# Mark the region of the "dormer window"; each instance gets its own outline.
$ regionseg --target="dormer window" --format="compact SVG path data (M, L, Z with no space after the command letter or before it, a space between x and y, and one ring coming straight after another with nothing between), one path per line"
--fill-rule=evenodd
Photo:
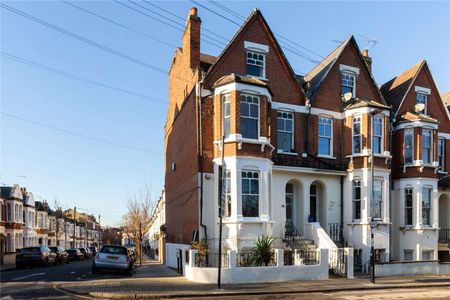
M416 93L416 104L423 104L425 109L419 112L420 113L426 114L427 104L427 95L422 93Z
M352 98L356 98L356 79L359 74L359 68L351 66L341 64L339 67L341 72L341 95L343 95L347 93L351 93L352 94Z
M265 54L257 52L251 51L247 51L247 74L253 76L261 78L265 78Z
M350 92L353 96L354 97L356 79L354 75L347 73L342 73L342 79L341 90L341 94L343 95Z

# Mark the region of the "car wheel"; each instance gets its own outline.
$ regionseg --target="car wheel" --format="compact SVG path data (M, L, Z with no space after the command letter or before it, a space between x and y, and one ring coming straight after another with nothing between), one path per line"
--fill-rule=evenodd
M47 267L49 266L49 261L47 257L44 261L44 266Z

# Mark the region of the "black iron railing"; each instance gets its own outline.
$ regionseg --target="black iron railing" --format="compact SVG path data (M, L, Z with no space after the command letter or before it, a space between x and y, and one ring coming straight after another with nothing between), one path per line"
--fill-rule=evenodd
M439 234L438 241L441 243L450 243L450 229L439 229Z
M289 245L292 249L307 250L308 250L307 244L299 232L291 221L289 221L285 223L284 234L284 242Z
M274 153L272 157L272 161L273 161L275 165L279 165L301 167L319 169L331 170L340 171L346 171L346 165L341 163L331 163L323 159L314 156L308 155L307 157L303 157L300 155L289 155Z
M270 261L268 264L263 264L265 263L260 262L256 259L255 258L254 254L250 252L244 252L242 253L237 253L236 256L237 262L236 260L237 267L254 267L271 266L275 266L276 264L275 254L273 252Z
M195 259L194 263L195 267L218 267L219 263L219 254L217 253L195 253ZM227 268L229 267L229 258L228 253L222 253L222 257L221 262L222 267Z
M285 250L284 253L283 257L284 265L287 266L294 265L295 261L295 259L294 255L295 255L294 251L290 250Z

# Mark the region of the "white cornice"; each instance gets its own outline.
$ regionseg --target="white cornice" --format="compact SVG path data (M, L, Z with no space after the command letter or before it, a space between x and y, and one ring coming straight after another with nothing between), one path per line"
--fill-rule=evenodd
M394 131L395 131L406 128L415 127L427 128L438 129L438 124L421 121L417 120L419 121L403 122L394 126Z
M237 91L247 93L266 96L271 103L272 99L272 98L267 88L243 83L241 83L232 82L218 87L214 89L214 95L217 95L229 93L233 91Z
M444 138L448 140L450 140L450 133L448 133L438 132L438 137L440 138Z

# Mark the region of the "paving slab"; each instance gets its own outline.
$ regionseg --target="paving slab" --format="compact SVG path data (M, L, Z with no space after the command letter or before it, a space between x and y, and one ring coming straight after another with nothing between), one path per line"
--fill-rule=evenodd
M192 282L170 269L152 260L146 259L142 266L136 268L136 274L131 278L110 280L110 279L68 283L59 285L60 289L76 294L89 295L95 298L122 299L138 298L144 299L198 297L235 295L257 295L272 294L277 295L297 293L330 292L361 290L432 287L450 287L450 276L391 277L377 278L376 284L371 284L368 277L351 279L343 278L331 278L327 280L303 281L294 281L271 283L233 284L225 284L220 291L215 284L208 284Z

